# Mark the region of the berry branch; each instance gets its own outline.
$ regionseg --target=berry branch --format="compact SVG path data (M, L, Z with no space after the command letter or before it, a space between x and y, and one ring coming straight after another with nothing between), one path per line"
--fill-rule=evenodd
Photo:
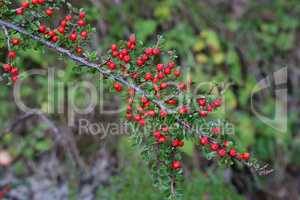
M140 130L132 134L132 139L143 148L142 156L148 162L153 174L155 183L167 193L169 199L175 199L179 194L175 191L182 179L182 166L180 148L184 146L184 140L191 140L201 145L204 155L209 159L215 158L228 165L240 162L253 169L260 174L267 174L271 172L266 166L262 167L247 152L241 153L233 139L214 120L207 121L208 114L222 106L222 99L203 94L198 97L191 93L192 82L186 83L178 80L182 75L179 66L174 62L176 58L173 53L167 55L172 58L166 64L159 62L162 53L159 40L153 47L145 48L142 43L138 43L135 36L131 36L128 41L117 44L112 44L107 56L98 64L96 56L86 56L92 54L84 53L82 46L86 46L90 30L85 20L85 14L82 10L74 16L68 15L60 21L60 25L54 29L50 29L43 24L38 22L34 31L27 28L28 21L23 19L22 23L15 22L13 17L7 17L11 20L0 19L0 26L5 27L6 35L10 34L7 29L19 34L23 37L33 40L65 56L83 66L97 71L114 82L113 87L116 92L123 92L123 86L128 87L128 104L125 118ZM20 7L11 11L20 17L27 14L30 19L32 12L44 10L44 16L34 16L37 20L51 17L60 1L33 0L31 3L23 2ZM18 69L12 66L16 53L9 50L10 63L3 65L3 71L12 74L12 80L17 82ZM12 47L17 49L17 46L24 45L19 38L12 38L8 45L12 44ZM208 130L198 129L197 125L208 125Z

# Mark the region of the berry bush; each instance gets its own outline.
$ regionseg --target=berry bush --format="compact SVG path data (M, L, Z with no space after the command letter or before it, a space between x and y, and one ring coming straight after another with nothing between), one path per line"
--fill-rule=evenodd
M182 197L181 192L181 182L183 178L183 161L181 155L181 150L186 141L192 141L201 148L205 157L225 165L243 165L262 175L270 172L265 166L261 167L253 157L236 143L226 125L226 121L222 119L215 119L213 113L222 107L222 100L220 96L214 96L209 92L197 91L197 83L185 76L181 71L181 67L176 63L177 57L175 52L164 47L164 38L159 36L155 45L146 45L133 34L125 41L120 41L112 44L105 54L100 56L95 52L91 51L89 47L94 29L88 22L84 9L76 9L69 3L63 0L39 0L25 1L20 4L4 0L0 12L0 25L6 37L7 43L7 58L2 67L1 76L3 84L14 84L21 78L19 69L16 60L20 51L24 49L37 49L41 51L46 47L53 50L66 59L70 59L78 63L78 67L88 69L87 73L99 73L108 79L113 89L122 96L126 96L127 107L125 117L134 127L135 132L131 133L131 139L142 148L142 156L151 170L155 186L159 188L168 200ZM64 17L56 13L62 7L68 7L68 12ZM59 24L51 23L54 18L60 18ZM161 59L167 56L168 60Z

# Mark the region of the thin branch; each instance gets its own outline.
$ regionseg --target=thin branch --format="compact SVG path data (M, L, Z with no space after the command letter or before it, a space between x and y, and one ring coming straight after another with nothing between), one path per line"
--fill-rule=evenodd
M10 43L10 39L9 34L7 29L3 24L2 28L7 39L7 46L10 51L11 48Z

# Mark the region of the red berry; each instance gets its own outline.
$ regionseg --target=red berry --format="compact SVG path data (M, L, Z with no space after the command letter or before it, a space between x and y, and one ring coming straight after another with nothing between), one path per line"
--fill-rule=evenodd
M221 131L220 127L213 127L212 129L212 133L217 134L219 134Z
M137 114L139 115L135 115L134 118L136 121L140 121L142 119L141 115Z
M40 33L46 33L47 31L47 29L45 25L40 25L39 30Z
M161 135L158 139L159 142L161 143L165 143L166 141L166 137L163 135Z
M164 118L165 117L166 117L168 113L164 111L160 111L160 117Z
M181 167L182 167L180 162L175 160L175 161L172 162L172 169L177 170L181 169Z
M168 84L163 82L163 83L160 84L160 88L163 89L167 88Z
M229 154L232 158L233 157L236 155L236 150L233 148L231 148L229 152Z
M160 53L160 49L158 48L154 48L153 51L153 55L159 55Z
M51 8L47 8L45 12L47 14L45 15L52 16L53 14L53 9Z
M128 47L130 50L134 50L136 46L134 45L136 44L130 43L128 46Z
M86 25L85 21L83 20L78 20L77 24L79 25L77 26L81 26L81 27Z
M118 46L116 44L112 44L111 47L112 52L113 51L117 51L118 50Z
M59 27L58 30L58 32L64 35L65 33L65 28L63 27Z
M24 11L24 8L22 7L17 9L16 10L16 14L19 15L23 15Z
M114 62L110 61L109 63L108 61L108 66L110 70L115 70L116 66L116 64Z
M85 18L86 14L84 12L80 12L79 15L79 16L81 19Z
M148 102L149 101L144 95L141 99L141 102L144 104Z
M182 106L179 110L180 115L181 114L184 114L188 112L188 108L186 106Z
M159 79L163 79L164 77L164 73L160 72L159 72L157 76Z
M119 52L117 51L112 51L112 57L118 57L119 56Z
M62 27L65 27L67 24L67 20L62 20L60 23L61 28Z
M22 8L27 9L25 8L29 8L30 4L29 2L22 2L21 4Z
M77 34L76 33L72 33L69 37L70 40L72 41L76 41L77 39Z
M200 144L205 145L209 143L208 137L207 136L204 136L200 137L200 141L199 139Z
M146 72L145 79L145 80L149 80L148 81L152 80L152 74L148 72L147 74Z
M153 135L156 139L158 139L162 136L161 135L160 131L155 131L154 130Z
M128 121L129 120L132 118L132 113L126 113L126 117Z
M164 73L167 75L171 74L171 71L172 69L168 67L168 69L167 67L164 71Z
M224 144L225 147L228 147L230 145L230 141L226 140L225 140L223 144Z
M207 116L207 112L205 111L200 111L199 113L201 117L206 117Z
M16 46L20 44L22 42L17 38L13 38L11 41L12 45Z
M175 148L179 147L183 147L184 146L184 142L180 140L175 139L175 140L172 141L172 147L176 147Z
M181 73L179 70L176 70L175 69L174 74L176 77L180 77Z
M222 103L222 100L220 99L216 99L213 103L214 106L216 107L220 107Z
M219 150L218 153L220 157L224 157L226 154L226 149L223 148Z
M153 87L156 92L160 91L160 87L158 85L154 85Z
M166 126L162 127L162 129L163 132L168 132L169 130L170 129Z
M155 112L154 110L149 110L147 113L148 116L154 117L156 113Z
M198 102L199 106L204 107L206 104L206 99L202 98L198 99L197 100L197 104Z
M51 37L55 36L56 34L57 33L53 30L49 31L48 35Z
M3 64L3 70L6 72L11 72L12 66L9 64Z
M172 147L178 147L180 142L178 141L180 140L173 140L172 143Z
M126 57L125 55L123 59L125 63L129 63L131 59L132 58L128 55L126 55Z
M170 105L176 105L177 103L178 102L174 99L169 99L171 100L167 100L166 103Z
M18 68L14 67L12 67L10 73L15 76L18 75Z
M242 155L241 153L241 158L246 161L248 161L250 157L250 154L248 153L243 153Z
M132 110L132 106L130 105L127 106L127 111L131 111Z
M64 18L68 21L70 21L72 18L72 16L68 15Z
M219 144L215 143L213 143L210 145L210 149L213 151L217 151L219 147Z
M182 90L186 90L186 86L184 82L183 84L182 82L178 84L179 89Z
M137 60L137 64L139 67L144 65L144 64L143 60L139 59Z
M54 35L51 39L51 41L55 43L56 42L59 40L59 37L55 35L55 37Z
M80 55L82 54L83 50L81 47L77 47L79 48L76 48L76 53Z
M212 112L213 109L211 105L207 105L207 110L208 112Z
M157 64L157 69L158 71L162 71L164 69L164 65L162 64Z
M127 53L129 53L127 49L122 49L121 52L122 55L125 56L129 54Z
M134 43L136 43L136 37L133 33L131 36L130 34L129 41L129 42Z
M45 2L45 0L38 0L39 5L40 4L44 4Z
M145 54L143 54L141 58L144 62L147 62L149 59L149 57Z
M153 54L153 49L151 48L147 48L145 51L145 52L148 56L152 56Z
M143 126L147 123L146 122L144 119L141 119L139 122L140 125Z
M33 0L31 1L33 5L36 4L40 3L39 2L38 0Z
M114 87L117 92L121 92L122 90L122 85L120 83L116 83L115 82Z
M16 52L14 51L9 51L8 54L8 58L12 59L16 58Z
M168 67L172 69L173 68L177 65L173 62L170 62L168 65Z
M150 106L151 104L151 102L149 101L145 103L144 106L146 108Z
M18 76L12 76L11 79L14 83L15 82L18 80Z
M156 77L154 78L153 78L152 82L154 83L158 83L159 81L160 80Z

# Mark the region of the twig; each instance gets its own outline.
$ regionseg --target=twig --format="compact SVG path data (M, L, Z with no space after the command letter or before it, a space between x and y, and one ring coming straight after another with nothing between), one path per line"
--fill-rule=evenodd
M2 28L4 31L4 33L7 39L7 46L10 51L11 48L10 43L10 39L7 28L3 25Z

